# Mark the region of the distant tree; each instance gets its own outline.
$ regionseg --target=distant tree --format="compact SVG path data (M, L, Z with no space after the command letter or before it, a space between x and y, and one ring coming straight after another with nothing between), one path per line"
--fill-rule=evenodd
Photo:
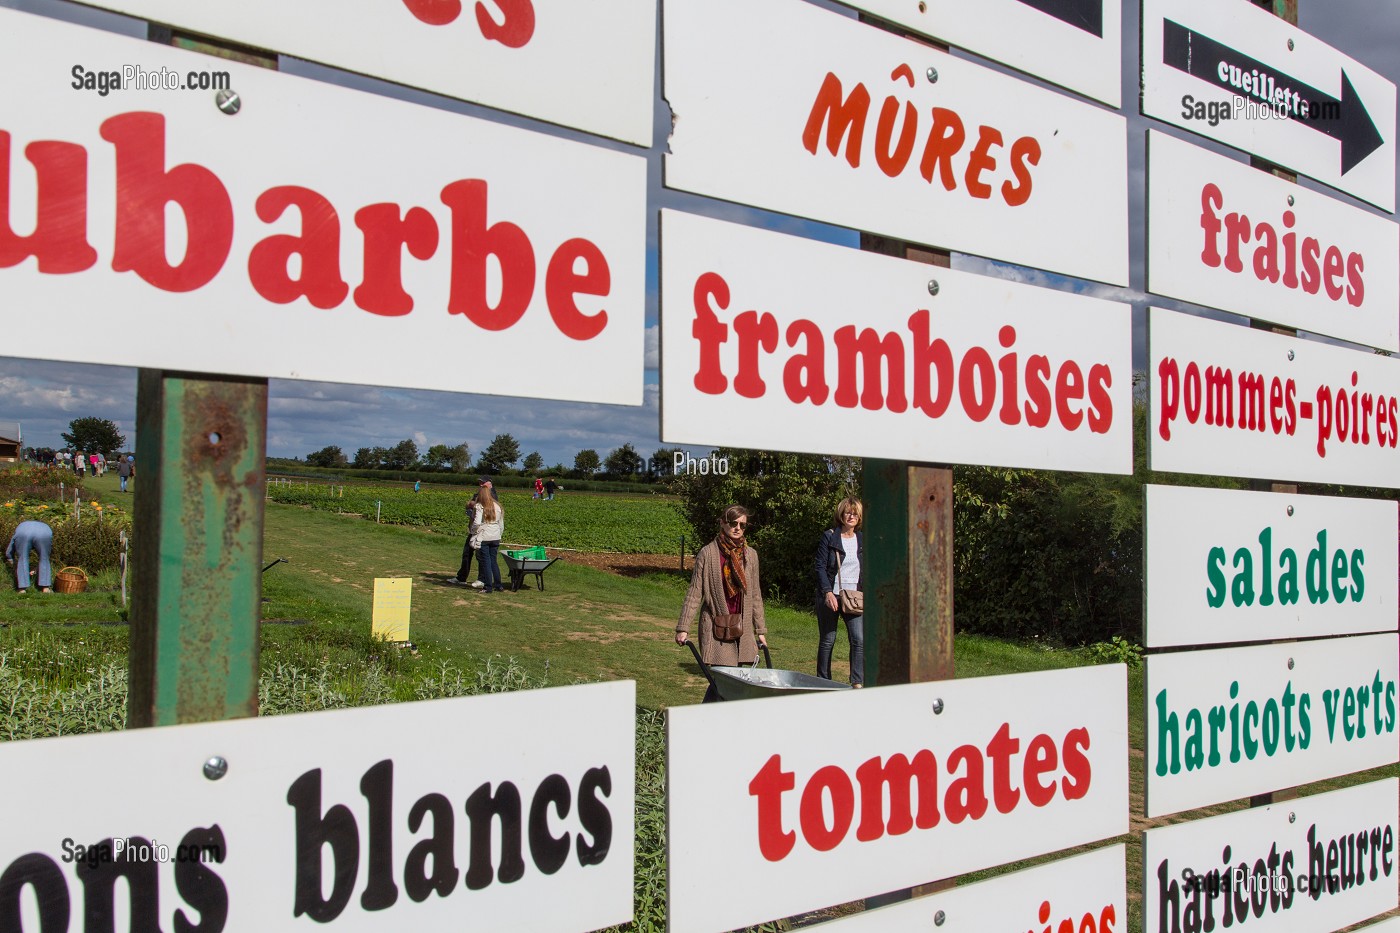
M436 444L430 446L427 452L422 458L423 466L431 470L443 470L449 466L451 459L451 448L444 444Z
M397 470L411 470L418 464L419 452L417 445L412 439L405 439L389 450L385 459L385 468Z
M509 433L497 435L481 455L478 466L481 471L486 473L497 474L509 468L520 459L520 450L518 442Z
M83 417L70 421L69 432L63 432L61 436L68 445L76 450L89 454L115 452L120 450L126 445L126 440L112 420L94 417Z
M583 449L576 455L573 469L585 478L597 471L600 465L600 460L597 451L593 449Z
M358 449L352 463L355 468L362 469L380 469L386 460L387 451L384 447L375 447L363 447Z
M541 471L544 465L543 457L537 452L532 452L525 457L522 464L524 469L527 473L537 474Z
M674 455L680 448L659 448L649 459L649 471L652 476L658 478L670 477L674 471Z
M317 451L308 454L305 459L308 465L313 466L330 468L343 467L347 465L348 461L341 448L335 445L329 445Z
M609 453L604 463L604 471L612 477L621 478L630 477L641 471L644 465L644 459L636 451L631 443L626 443L621 447L617 448Z
M471 463L469 446L464 442L450 449L449 456L449 463L451 471L455 473L465 473L470 469Z

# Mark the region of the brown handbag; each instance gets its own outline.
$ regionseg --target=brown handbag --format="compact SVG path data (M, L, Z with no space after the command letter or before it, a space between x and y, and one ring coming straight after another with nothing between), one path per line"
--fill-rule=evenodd
M863 592L859 590L841 590L838 597L839 610L843 616L851 617L863 615Z
M741 637L743 632L742 615L735 613L716 614L712 619L712 634L717 641L726 642L738 641Z

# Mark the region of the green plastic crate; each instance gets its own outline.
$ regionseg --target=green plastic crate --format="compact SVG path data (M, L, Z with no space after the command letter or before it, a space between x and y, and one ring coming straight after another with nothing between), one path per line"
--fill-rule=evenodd
M508 556L517 560L546 560L546 549L543 545L515 550L507 550L503 552Z

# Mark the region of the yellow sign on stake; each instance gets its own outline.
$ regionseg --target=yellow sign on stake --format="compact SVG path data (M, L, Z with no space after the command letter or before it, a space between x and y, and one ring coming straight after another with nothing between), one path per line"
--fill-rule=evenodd
M412 578L375 578L372 617L372 635L391 641L408 642L409 634Z

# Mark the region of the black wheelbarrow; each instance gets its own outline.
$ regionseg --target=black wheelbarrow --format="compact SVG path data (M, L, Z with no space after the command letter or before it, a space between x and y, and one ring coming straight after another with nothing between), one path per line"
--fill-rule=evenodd
M544 590L543 575L544 571L560 558L546 558L544 547L533 547L517 550L504 550L500 552L506 563L509 571L511 590L516 592L524 585L525 577L532 574L535 578L538 590Z
M694 640L688 638L685 644L691 651L701 669L721 700L741 700L776 696L835 691L851 689L850 685L795 671L773 669L770 654L767 645L761 645L767 668L759 668L756 657L753 666L709 666L702 659Z

